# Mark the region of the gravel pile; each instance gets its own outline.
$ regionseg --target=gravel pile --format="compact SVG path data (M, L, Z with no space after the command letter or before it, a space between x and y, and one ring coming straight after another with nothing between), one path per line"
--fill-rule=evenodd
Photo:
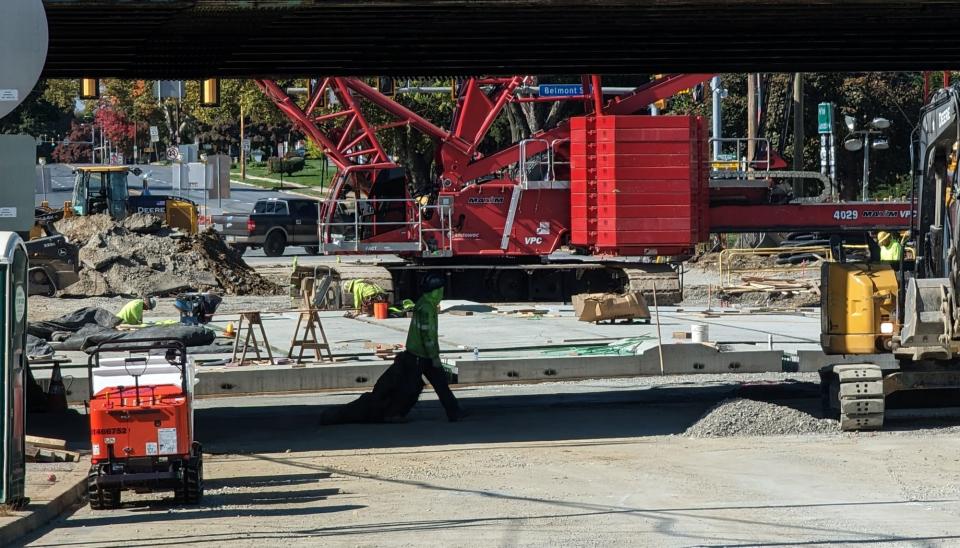
M80 280L64 289L61 296L75 297L160 295L171 296L184 291L203 291L211 289L230 295L273 295L281 292L281 287L265 279L248 266L236 252L226 246L217 233L210 230L191 237L164 227L159 219L150 215L134 214L120 222L114 222L106 215L70 218L58 222L56 228L79 247Z
M818 418L800 410L772 403L738 398L725 400L708 410L700 419L684 432L684 436L698 438L735 437L839 433L837 421Z

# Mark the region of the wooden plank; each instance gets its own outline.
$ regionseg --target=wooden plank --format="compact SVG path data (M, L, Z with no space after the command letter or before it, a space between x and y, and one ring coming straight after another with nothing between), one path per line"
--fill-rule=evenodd
M38 436L26 435L25 440L26 443L36 446L57 449L66 449L66 441L61 439L41 437Z

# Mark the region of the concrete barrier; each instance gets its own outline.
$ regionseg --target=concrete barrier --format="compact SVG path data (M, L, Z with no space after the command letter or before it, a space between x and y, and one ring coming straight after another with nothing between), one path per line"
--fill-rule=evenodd
M200 369L197 374L197 384L194 389L198 397L206 396L314 391L330 389L346 389L371 387L392 362L385 361L366 364L332 365L310 365L300 368L292 368L288 366L250 366L231 368L220 368L209 370Z
M607 377L622 376L661 375L659 352L655 345L638 356L582 356L538 358L509 358L475 361L467 359L453 362L458 371L458 383L473 383ZM711 346L698 344L663 344L663 374L744 373L777 372L783 371L783 352L778 350L738 351L722 352Z

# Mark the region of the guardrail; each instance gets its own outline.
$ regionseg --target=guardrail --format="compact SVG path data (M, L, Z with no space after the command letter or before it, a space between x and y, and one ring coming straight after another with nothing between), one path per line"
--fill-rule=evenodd
M326 202L326 206L336 208L332 221L319 223L320 249L324 253L349 252L417 252L433 256L452 256L452 208L444 204L422 205L415 199L344 199ZM377 220L378 209L393 204L403 204L397 210L403 212L404 220L398 221ZM387 232L407 236L393 241L373 240L374 236ZM424 226L424 217L433 217L429 212L438 214L439 226ZM415 219L406 219L407 211L415 211Z

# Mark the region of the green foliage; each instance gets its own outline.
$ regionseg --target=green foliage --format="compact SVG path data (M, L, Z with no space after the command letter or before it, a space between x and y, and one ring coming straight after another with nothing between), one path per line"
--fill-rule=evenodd
M272 157L268 159L268 172L271 173L291 175L304 169L305 165L304 157L294 156L293 157L285 158Z
M313 142L314 141L308 139L306 143L306 157L310 159L322 159L325 153L322 148Z

